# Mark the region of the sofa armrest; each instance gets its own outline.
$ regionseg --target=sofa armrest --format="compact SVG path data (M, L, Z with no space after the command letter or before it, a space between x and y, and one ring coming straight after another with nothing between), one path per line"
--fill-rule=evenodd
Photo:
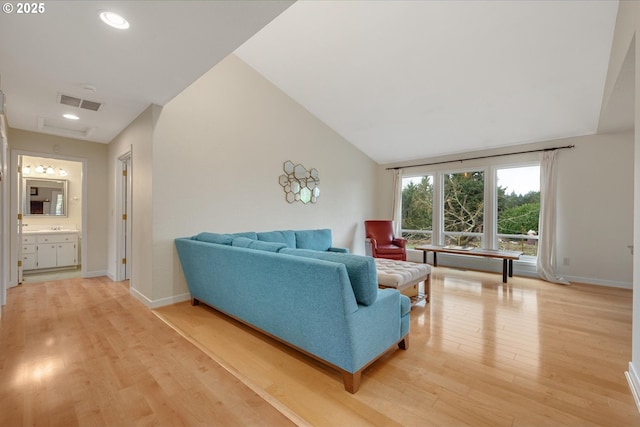
M399 247L404 248L406 247L407 240L404 238L394 238L392 241L393 244Z
M366 237L365 242L371 246L371 248L377 248L377 240L373 238L367 238Z
M402 339L402 326L401 295L396 289L380 289L375 303L369 306L358 305L358 310L352 314L349 321L351 328L350 332L353 348L353 369L357 370L368 364L371 360L375 359L396 343Z
M349 253L349 249L347 248L334 247L330 247L327 251L331 252L342 253Z

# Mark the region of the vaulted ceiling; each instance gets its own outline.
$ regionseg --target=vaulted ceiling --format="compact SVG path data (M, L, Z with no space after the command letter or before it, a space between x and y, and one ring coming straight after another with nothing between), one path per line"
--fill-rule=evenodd
M164 104L234 50L240 58L379 164L597 133L599 126L609 132L633 127L632 114L600 114L618 3L610 0L530 1L373 1L345 1L199 1L72 1L45 2L45 14L25 16L0 14L0 87L8 98L7 116L11 127L70 136L97 142L109 142L151 103ZM98 112L80 110L81 120L71 124L60 117L66 108L58 103L60 93L103 103ZM121 33L98 22L97 11L108 8L127 16L132 28ZM621 112L633 107L626 94L630 83L623 72L613 102Z
M77 138L95 142L108 143L152 103L163 105L181 92L294 2L287 1L53 1L45 2L42 13L18 14L18 9L0 14L0 88L7 97L7 116L10 127ZM119 13L129 21L130 28L123 31L109 27L101 22L98 15L103 9ZM102 104L97 111L69 107L58 102L61 94ZM69 121L61 116L69 111L75 113L81 120Z

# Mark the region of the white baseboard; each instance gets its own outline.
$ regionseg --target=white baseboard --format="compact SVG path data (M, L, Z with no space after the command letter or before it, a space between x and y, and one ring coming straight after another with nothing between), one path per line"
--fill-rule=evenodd
M444 254L438 254L438 265L446 267L484 271L502 274L502 261L497 259L489 259L478 257L469 257ZM572 282L619 288L628 289L633 289L633 284L630 282L620 282L593 278L562 275L567 280ZM514 261L514 275L528 277L539 278L535 264L530 262ZM418 262L422 262L422 251L408 251L408 261ZM433 254L429 254L430 261Z
M600 279L589 278L573 276L561 275L570 282L589 284L601 286L618 288L629 289L633 289L633 284L630 282L624 282L608 281Z
M629 366L629 370L625 374L629 384L630 389L638 410L640 413L640 379L632 363L630 361Z
M189 300L191 297L189 293L173 296L156 300L151 300L134 288L130 288L130 293L133 297L137 299L150 309L153 309Z
M91 278L108 276L108 272L106 271L90 271L92 272L88 272L84 273L82 277L85 278Z

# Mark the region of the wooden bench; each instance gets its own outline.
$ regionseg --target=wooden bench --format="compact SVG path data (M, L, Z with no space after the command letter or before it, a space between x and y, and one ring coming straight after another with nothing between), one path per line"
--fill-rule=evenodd
M456 255L475 256L490 258L497 258L503 260L503 283L507 283L507 277L513 277L513 260L519 260L523 252L499 250L453 246L421 245L413 249L423 251L423 263L427 263L427 252L433 252L433 266L437 267L437 253L444 253Z

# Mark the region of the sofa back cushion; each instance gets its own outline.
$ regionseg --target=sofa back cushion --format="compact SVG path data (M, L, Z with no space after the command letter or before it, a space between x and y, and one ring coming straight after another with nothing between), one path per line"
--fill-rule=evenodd
M292 248L296 248L296 236L294 232L290 230L283 230L281 231L259 232L257 234L257 240L261 241L270 242L284 243L287 247Z
M272 242L268 242L250 239L245 237L235 237L232 242L232 246L265 251L274 252L278 252L282 249L287 247L285 243Z
M283 254L319 259L344 264L346 268L355 296L357 302L364 305L370 305L375 302L378 294L378 287L377 272L375 262L373 258L365 256L331 252L322 252L317 250L303 249L290 249L286 248L279 251Z
M302 249L309 249L319 251L327 251L332 245L332 233L330 229L319 229L315 230L299 230L295 231L295 237L296 247Z
M234 238L235 237L229 234L224 234L205 232L203 232L193 237L193 239L204 242L220 244L227 245L231 245Z
M236 233L232 233L231 235L234 237L245 237L253 240L257 240L258 239L257 234L256 232L240 232Z

